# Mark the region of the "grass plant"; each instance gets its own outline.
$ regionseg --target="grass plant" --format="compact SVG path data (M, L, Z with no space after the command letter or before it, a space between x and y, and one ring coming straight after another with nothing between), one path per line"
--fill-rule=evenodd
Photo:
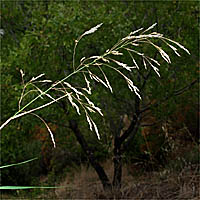
M99 56L84 57L80 60L78 65L76 65L76 49L79 43L82 38L97 31L102 25L101 23L82 34L75 42L73 57L73 72L62 79L55 82L51 80L42 79L45 74L43 73L25 83L24 79L25 73L20 69L22 79L23 89L18 104L18 111L0 126L0 131L13 120L29 114L38 117L46 126L50 134L54 147L56 147L56 145L52 131L46 122L39 115L35 114L35 111L40 110L62 99L67 98L72 107L74 107L78 115L81 115L81 110L82 110L89 125L90 130L95 132L99 140L101 137L96 124L90 114L93 113L98 113L103 116L101 109L87 97L92 94L91 80L103 84L112 94L113 90L104 69L108 68L118 73L126 82L129 89L136 94L138 98L141 99L140 91L131 79L130 79L125 75L124 70L131 72L135 70L139 71L141 67L139 65L136 61L134 55L140 56L143 61L143 68L151 67L160 78L159 68L160 64L158 61L139 50L139 46L150 45L156 49L165 61L170 64L171 62L169 55L153 41L161 41L174 51L177 56L180 56L175 46L177 46L190 54L188 50L180 44L163 36L162 34L156 32L148 33L151 30L156 26L156 23L146 29L141 28L132 32L117 42L114 46L109 49L107 49L103 55ZM85 82L85 86L78 88L68 81L70 77L80 74ZM11 186L1 186L0 189L19 189L42 188L55 188L55 187ZM33 103L39 99L45 97L49 98L49 102L34 108L28 109ZM121 62L119 58L123 56L124 52L128 52L132 61L132 67L125 63ZM23 106L25 97L34 92L39 94L29 102L24 105ZM29 160L21 163L2 166L0 168L10 167L27 163L32 160ZM45 83L50 83L51 85L48 89L44 90L41 85ZM59 98L55 95L50 94L50 91L59 92ZM29 90L27 87L31 85L35 89ZM98 73L95 73L93 69L97 69ZM0 34L2 34L2 30L0 30ZM100 73L103 78L100 78Z
M101 109L92 102L87 96L92 94L92 89L90 85L90 81L95 81L100 83L110 90L111 94L113 91L112 87L104 70L104 68L108 68L120 74L122 78L126 81L128 88L137 95L140 100L141 98L140 91L131 79L128 78L123 71L124 70L131 72L135 70L139 71L141 68L137 63L134 55L140 56L143 61L143 68L151 67L160 78L159 68L161 63L137 49L142 46L149 45L156 49L165 61L170 64L171 62L169 55L155 42L161 41L174 51L177 56L180 56L175 45L190 54L186 48L179 43L165 37L161 34L156 32L148 33L151 30L156 26L156 23L146 29L141 28L132 32L120 40L112 47L106 50L104 54L100 56L92 56L87 58L83 57L77 66L75 62L76 58L76 49L80 40L84 37L97 31L102 25L101 23L82 34L75 42L73 57L73 72L66 76L62 79L55 82L41 78L46 74L43 73L33 78L25 84L24 79L25 73L21 70L22 82L24 86L21 95L18 105L18 111L3 123L1 124L0 129L1 130L13 120L19 118L28 114L32 114L42 120L50 134L54 147L56 146L53 134L51 130L45 121L34 112L40 110L66 97L70 103L75 109L78 115L82 115L80 109L82 109L89 125L90 131L94 130L99 140L100 136L97 126L89 113L98 113L103 116ZM78 74L84 78L86 87L76 88L73 84L68 82L69 78ZM123 55L126 50L133 62L133 66L129 66L125 63L121 62L118 58ZM46 96L49 100L49 102L28 110L27 108L40 98L44 98ZM26 96L34 92L40 93L37 96L23 106L22 103ZM48 89L44 90L36 84L51 83L51 85ZM58 97L50 95L50 91L59 92L60 96ZM27 87L31 85L36 89L32 90L28 90ZM98 74L93 72L93 68L98 69ZM103 75L104 79L99 78L101 73Z

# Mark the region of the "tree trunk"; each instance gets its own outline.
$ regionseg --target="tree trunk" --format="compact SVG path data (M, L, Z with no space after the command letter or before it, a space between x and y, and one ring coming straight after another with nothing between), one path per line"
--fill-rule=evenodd
M123 153L128 149L126 148L124 148L125 147L127 142L129 143L133 139L136 134L137 133L140 121L140 102L138 98L136 96L135 105L135 113L132 120L130 125L128 129L120 136L120 133L121 129L116 132L114 143L114 151L113 149L114 156L113 160L114 166L113 186L114 191L120 191L121 187L122 173L122 157ZM123 145L123 148L122 147Z
M113 186L113 190L115 195L115 197L120 198L121 181L122 177L122 156L118 140L120 139L117 137L115 138L114 147L114 152L113 150L114 156L113 160L114 168L113 183L112 182Z
M70 120L70 127L74 133L78 141L85 153L88 158L90 163L95 170L98 175L99 178L103 186L104 190L105 191L110 193L111 195L112 191L112 184L110 182L108 177L105 172L103 168L96 160L94 156L92 151L87 144L87 143L84 137L81 133L79 129L76 121L74 120Z

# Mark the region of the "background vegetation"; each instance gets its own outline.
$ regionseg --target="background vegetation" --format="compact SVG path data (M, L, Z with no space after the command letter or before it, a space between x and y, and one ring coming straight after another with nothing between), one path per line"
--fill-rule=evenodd
M77 49L76 63L83 57L100 55L129 33L142 27L146 28L157 22L155 31L159 32L183 45L190 51L191 55L187 55L184 51L180 50L181 57L177 57L169 48L159 43L170 56L172 64L165 63L150 46L144 46L142 50L148 55L157 58L161 65L160 69L161 79L150 71L141 71L146 79L138 78L138 73L133 73L129 76L142 91L142 99L140 103L140 109L148 108L147 117L144 116L136 135L130 142L123 156L123 163L131 166L135 164L143 166L145 170L156 170L170 161L173 169L178 163L173 163L173 152L182 152L175 140L191 145L196 153L189 157L194 159L186 162L198 163L198 149L196 144L199 138L198 116L199 118L198 89L199 65L199 29L198 25L199 15L198 2L194 1L183 2L179 1L158 2L144 1L108 1L104 0L94 1L55 1L1 1L1 27L4 31L1 42L1 124L18 110L18 103L23 87L20 71L21 68L25 73L24 80L27 81L41 73L45 73L45 78L56 81L73 72L72 58L75 41L83 32L103 22L102 27L96 33L82 39ZM100 163L113 158L114 137L116 132L125 131L129 126L135 112L137 101L135 95L129 91L125 82L112 71L104 70L112 85L114 93L112 94L98 83L92 83L94 91L90 99L103 109L104 118L94 115L94 119L99 128L102 139L97 141L96 135L90 131L84 116L78 116L75 110L64 100L36 113L46 121L53 131L58 148L54 149L48 132L39 119L32 116L27 116L12 122L1 131L1 165L19 162L36 157L40 159L23 166L19 166L2 170L1 175L1 185L25 185L54 184L60 181L65 175L69 176L71 167L80 170L78 166L85 164L89 166L89 160L78 142L71 125L72 120L76 122L89 147L93 151L95 159ZM83 83L82 77L77 76L72 78L77 87L81 87ZM131 65L129 54L122 57L124 62ZM28 103L37 94L33 93L25 98ZM34 107L41 104L44 100L35 101ZM42 177L49 177L47 182L41 182ZM140 58L136 57L139 66L143 64ZM44 84L43 88L48 88L49 84ZM145 88L141 86L145 80ZM174 145L179 149L174 149Z

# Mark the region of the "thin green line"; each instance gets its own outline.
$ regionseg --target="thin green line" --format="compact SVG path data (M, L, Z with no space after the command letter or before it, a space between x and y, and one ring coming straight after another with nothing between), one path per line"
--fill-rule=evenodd
M8 165L2 166L0 166L0 169L10 167L19 165L27 163L37 159L39 158L34 158L32 159L18 163Z

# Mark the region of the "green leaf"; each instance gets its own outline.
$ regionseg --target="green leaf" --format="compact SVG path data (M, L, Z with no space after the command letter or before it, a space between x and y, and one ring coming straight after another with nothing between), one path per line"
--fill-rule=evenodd
M27 163L37 159L39 158L34 158L32 159L18 163L8 165L2 166L0 166L0 169L10 167L19 165Z
M47 189L58 188L62 188L60 187L55 187L51 186L53 187L49 186L0 186L0 190L4 189L5 190L10 190L25 189Z

